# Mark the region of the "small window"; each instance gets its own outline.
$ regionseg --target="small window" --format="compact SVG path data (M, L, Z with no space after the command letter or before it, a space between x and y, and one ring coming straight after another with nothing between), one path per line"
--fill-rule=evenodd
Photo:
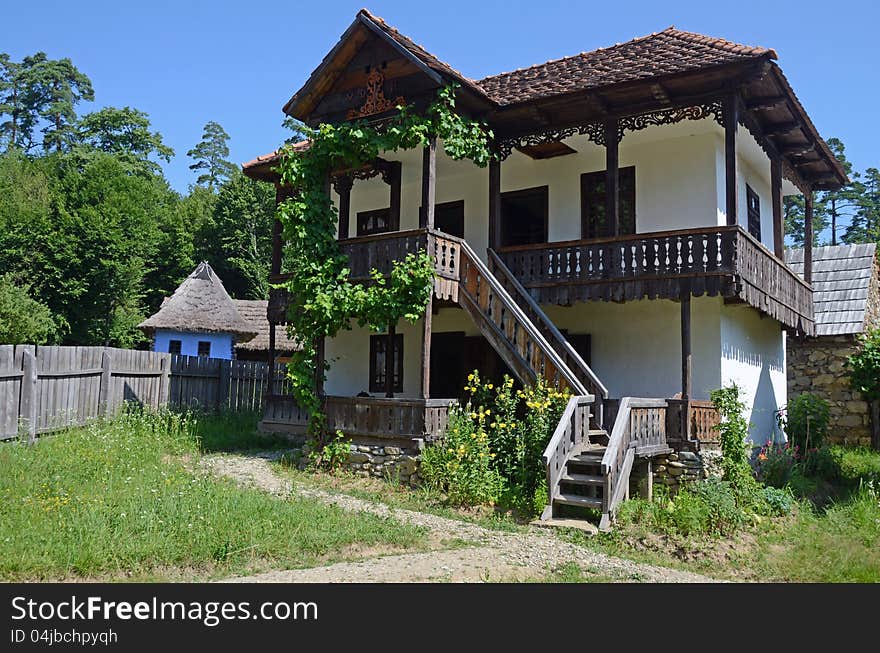
M754 237L760 241L761 237L761 228L760 201L759 197L750 186L746 185L747 205L747 210L748 230Z
M182 341L173 339L169 341L168 348L168 353L173 354L180 354L182 347Z
M501 247L541 243L547 243L548 237L549 192L548 186L534 188L503 193L501 195Z
M386 333L382 335L371 335L370 340L370 392L378 393L386 391L385 384L386 359L387 345L389 337ZM392 388L393 392L403 392L403 334L395 334L393 345L393 377Z
M357 214L357 236L364 236L398 230L398 226L391 223L391 213L390 208L359 212Z
M203 357L210 357L211 353L211 345L210 341L198 341L198 356Z
M606 170L581 174L581 234L584 239L607 237L611 235L605 219L606 201ZM631 166L619 169L618 178L618 212L620 235L628 235L635 234L635 168Z
M435 204L435 228L447 234L461 238L464 238L464 200Z

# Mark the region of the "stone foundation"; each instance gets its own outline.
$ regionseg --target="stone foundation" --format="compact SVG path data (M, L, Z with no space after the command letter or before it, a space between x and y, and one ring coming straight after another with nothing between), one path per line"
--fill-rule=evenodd
M721 474L719 466L720 452L717 447L702 450L698 453L690 451L681 451L660 455L651 459L653 477L652 481L654 488L661 486L668 488L669 492L674 495L685 484ZM630 487L630 495L647 497L647 461L637 461L631 474Z
M393 446L359 445L351 443L349 457L346 466L357 475L389 479L413 486L418 486L422 480L419 474L420 457L417 452Z

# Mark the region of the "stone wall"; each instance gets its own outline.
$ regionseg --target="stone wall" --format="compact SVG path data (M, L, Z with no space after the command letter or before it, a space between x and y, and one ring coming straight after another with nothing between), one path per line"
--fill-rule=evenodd
M347 467L358 475L389 479L414 486L419 485L421 480L418 470L420 462L418 452L393 446L381 446L357 444L351 443Z
M801 343L789 337L787 355L789 400L805 392L819 396L829 402L830 418L828 440L837 443L855 445L870 445L871 431L869 404L863 400L860 393L851 389L845 365L846 358L854 351L856 344L854 335L812 337Z

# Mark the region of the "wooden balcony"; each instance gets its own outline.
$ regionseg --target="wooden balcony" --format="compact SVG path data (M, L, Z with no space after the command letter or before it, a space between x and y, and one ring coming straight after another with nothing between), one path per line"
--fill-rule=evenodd
M371 279L370 273L373 268L386 275L391 273L394 261L404 259L410 253L428 252L435 260L435 296L439 299L458 301L459 261L460 250L458 239L436 231L424 229L415 229L404 231L389 232L371 236L346 239L340 242L340 250L349 257L350 280L368 283ZM269 320L277 324L286 322L287 293L283 290L274 290L270 292L269 311ZM270 283L279 283L289 278L286 274L270 276Z
M324 399L328 431L341 430L345 435L360 442L371 442L412 448L414 440L431 441L445 432L450 407L458 402L454 399L440 399L353 397L328 396ZM291 395L269 395L266 399L266 407L261 424L262 429L268 431L284 431L296 434L305 434L309 419L308 413L300 408Z
M611 238L570 241L502 248L499 252L500 258L539 304L569 305L575 302L595 300L618 301L662 298L676 300L687 294L721 296L732 301L743 301L778 320L787 327L810 335L814 332L812 288L750 234L737 225L641 234Z

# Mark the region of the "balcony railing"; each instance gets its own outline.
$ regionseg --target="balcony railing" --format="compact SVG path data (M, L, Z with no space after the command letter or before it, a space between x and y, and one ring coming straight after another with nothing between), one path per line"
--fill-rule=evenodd
M787 326L809 334L813 332L812 289L782 261L769 252L760 242L739 226L716 227L630 235L620 237L538 244L503 248L498 254L517 279L539 303L567 305L579 301L599 300L622 301L650 298L679 299L685 291L697 296L707 294L742 300L775 318Z

